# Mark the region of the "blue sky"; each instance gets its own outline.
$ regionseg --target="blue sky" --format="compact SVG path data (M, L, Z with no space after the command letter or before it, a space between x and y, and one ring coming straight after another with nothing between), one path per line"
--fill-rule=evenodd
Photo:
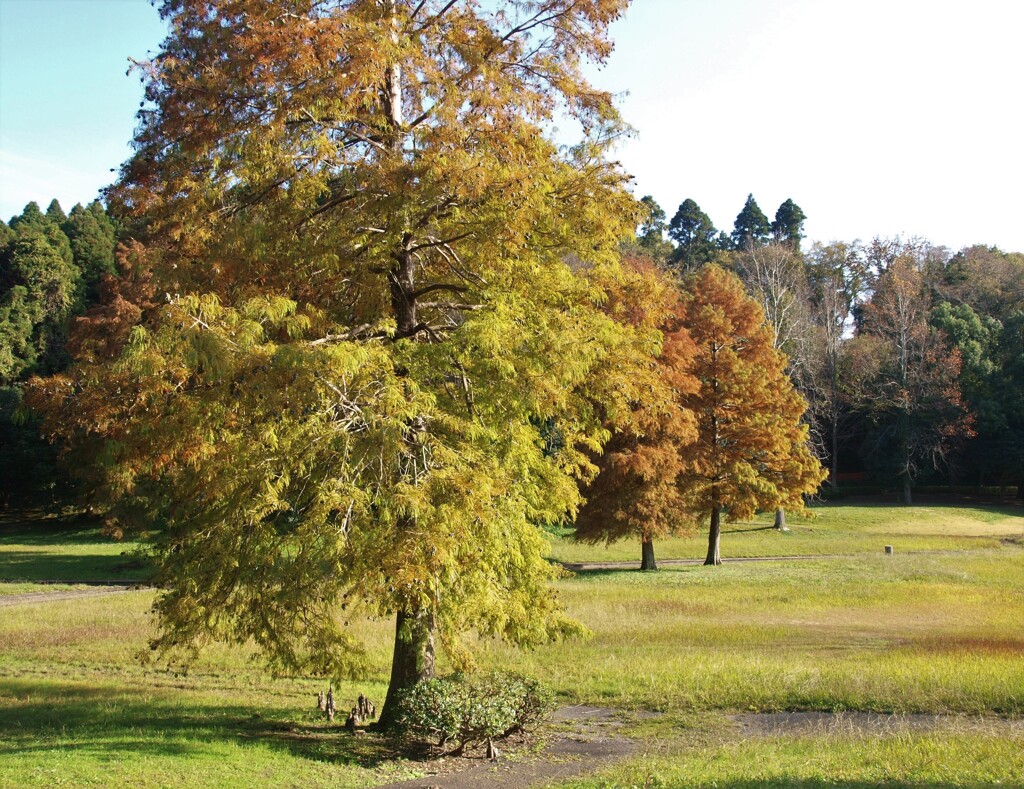
M635 180L636 195L653 194L671 216L683 198L695 198L719 228L728 230L750 191L768 216L788 197L808 214L807 235L816 240L870 238L875 235L917 235L954 248L976 242L1024 252L1024 157L1021 140L1024 71L1017 38L1024 27L1024 2L1009 0L771 0L637 0L612 32L618 47L607 65L593 74L599 84L620 93L623 113L639 132L617 154ZM129 56L141 58L157 47L164 33L157 12L144 0L0 0L0 216L8 218L31 199L44 204L56 195L66 207L93 198L127 154L141 91L137 78L125 76Z

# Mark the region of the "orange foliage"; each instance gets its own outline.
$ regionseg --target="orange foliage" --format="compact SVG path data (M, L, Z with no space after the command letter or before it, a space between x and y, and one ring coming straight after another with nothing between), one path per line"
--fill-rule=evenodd
M583 542L598 543L636 535L648 546L654 538L692 528L676 479L682 468L678 449L696 439L696 424L692 413L676 406L678 396L695 392L698 383L689 371L695 350L687 331L676 318L678 291L665 275L648 262L636 259L626 261L625 274L617 289L611 291L606 309L611 316L639 328L657 328L663 336L660 355L649 364L649 379L641 388L647 395L633 404L633 409L607 426L614 432L597 464L600 472L584 494L587 500L578 517L575 538Z
M698 440L680 448L683 470L678 479L688 511L712 515L708 563L719 564L718 544L720 515L724 512L729 520L748 518L759 510L780 508L803 510L802 495L815 491L826 474L807 446L807 427L800 422L807 405L785 373L786 356L773 347L772 335L759 305L747 296L738 277L716 266L707 266L685 280L679 315L697 349L692 370L699 382L697 390L681 394L680 405L694 413L698 427Z

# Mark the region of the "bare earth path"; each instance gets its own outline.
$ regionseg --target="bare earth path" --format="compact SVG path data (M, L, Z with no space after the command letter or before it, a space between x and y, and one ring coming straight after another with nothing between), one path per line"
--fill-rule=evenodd
M512 762L501 760L496 764L481 760L455 759L444 761L435 774L381 786L377 789L468 789L484 786L499 789L522 789L595 772L633 754L644 746L644 741L629 739L621 734L622 722L619 711L607 708L576 706L560 709L553 720L567 725L550 738L543 750L535 757ZM939 731L972 731L995 734L1024 732L1024 720L952 715L894 715L860 712L783 712L779 713L747 713L730 716L740 737L817 736L839 733L847 735L872 736Z
M91 588L21 593L6 595L0 595L0 607L27 604L41 603L107 595L137 590L143 587L138 584L108 584ZM73 585L81 582L70 581L65 583Z
M464 764L474 760L446 760L445 767L459 772L445 772L381 786L377 789L476 789L480 787L499 789L517 789L574 777L597 770L631 754L641 743L622 736L617 730L623 725L616 709L583 706L561 708L552 716L555 722L567 725L551 735L542 752L535 757L512 762L501 759L495 763L482 759L472 766L462 769Z

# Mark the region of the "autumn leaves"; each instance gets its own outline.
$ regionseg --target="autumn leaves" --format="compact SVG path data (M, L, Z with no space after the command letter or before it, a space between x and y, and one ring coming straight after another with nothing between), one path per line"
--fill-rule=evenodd
M638 535L642 543L642 569L655 569L653 539L696 528L697 519L710 519L708 564L720 564L719 538L722 515L731 520L751 517L757 509L803 509L803 495L815 491L825 474L807 444L807 428L800 421L807 406L785 372L786 357L775 348L760 307L747 296L738 277L714 265L702 268L682 282L679 289L662 289L664 345L656 367L656 383L642 402L609 425L614 432L599 463L600 473L586 492L587 500L577 520L576 538L589 543ZM635 270L634 277L658 278L650 268ZM634 308L630 312L647 320L654 311Z

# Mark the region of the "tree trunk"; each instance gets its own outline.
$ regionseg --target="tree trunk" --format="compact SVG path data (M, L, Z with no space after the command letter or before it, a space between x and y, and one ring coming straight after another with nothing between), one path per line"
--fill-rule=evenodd
M789 531L789 530L786 524L786 517L784 508L777 508L775 512L774 528L780 531L785 532Z
M434 676L435 670L434 639L434 625L432 617L425 611L412 614L401 612L397 615L392 668L390 681L379 724L381 728L392 728L396 722L398 710L397 701L400 693Z
M709 537L709 545L708 552L704 565L721 565L720 548L720 507L716 505L712 507Z
M831 429L831 446L830 485L833 491L838 490L838 453L839 439L838 422L833 418Z
M652 570L657 570L653 544L653 540L647 536L642 539L642 559L640 569L643 571Z
M902 503L908 506L912 504L911 478L909 474L903 474L903 490Z

